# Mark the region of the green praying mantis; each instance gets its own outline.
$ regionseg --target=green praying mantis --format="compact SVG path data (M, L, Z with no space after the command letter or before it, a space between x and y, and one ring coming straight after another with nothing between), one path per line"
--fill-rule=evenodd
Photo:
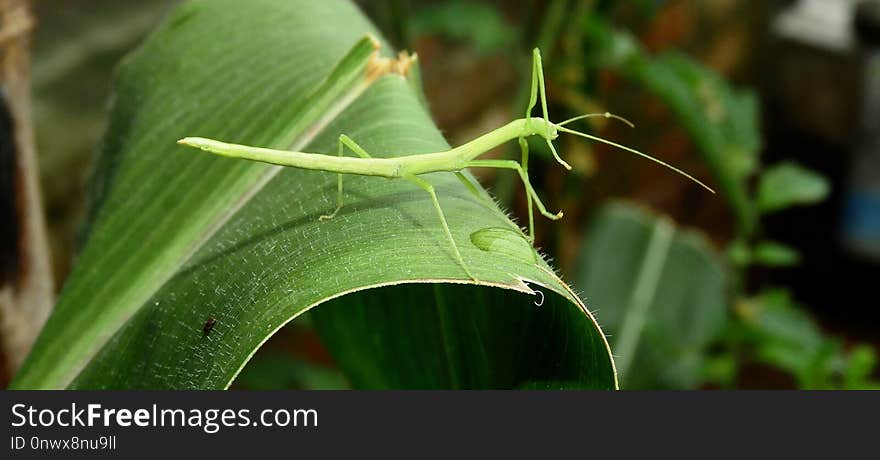
M548 219L557 220L563 216L562 212L550 213L530 183L528 172L529 146L526 138L537 135L546 142L555 160L569 171L572 167L560 157L553 144L561 132L607 144L643 157L660 164L686 177L713 193L712 189L686 172L642 152L602 138L568 128L569 124L591 117L602 117L618 119L632 126L629 121L610 113L586 114L574 117L559 123L552 123L549 118L540 50L536 47L533 51L533 63L529 104L524 117L513 121L460 146L445 151L405 155L388 158L375 158L345 134L339 135L337 156L314 153L269 149L229 143L198 137L187 137L178 141L178 143L223 156L303 169L338 173L337 206L332 213L318 217L320 221L332 219L343 206L343 175L350 174L408 180L429 194L457 262L471 279L477 280L466 264L452 235L432 184L418 176L438 172L451 172L473 193L479 197L478 189L461 171L467 168L486 168L509 169L517 172L524 186L528 208L529 230L528 241L534 243L534 206ZM521 161L477 158L498 146L514 139L518 140L521 151ZM543 118L530 116L540 99ZM348 157L343 155L346 147L358 156Z

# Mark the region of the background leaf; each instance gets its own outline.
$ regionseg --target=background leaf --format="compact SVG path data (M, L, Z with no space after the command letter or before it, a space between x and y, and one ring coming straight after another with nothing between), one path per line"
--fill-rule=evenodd
M738 311L745 321L745 337L756 349L757 359L789 372L797 379L799 386L812 389L835 388L861 388L876 387L877 383L870 380L870 375L877 359L870 347L860 346L846 352L840 339L826 336L807 313L795 303L788 292L783 289L767 289L755 297L738 305Z
M597 215L583 248L575 278L585 290L588 304L595 305L609 333L619 370L622 388L691 388L701 381L701 374L709 346L718 336L726 321L725 277L717 256L705 239L695 233L676 229L670 222L631 205L617 203L604 206Z
M777 267L792 266L798 264L800 260L800 254L795 250L783 244L771 241L759 241L755 247L753 256L756 263L766 266L773 267Z
M757 203L760 210L766 213L780 210L795 205L803 205L821 202L828 195L830 187L825 178L799 165L789 162L784 162L768 168L761 176L757 194Z
M484 53L492 52L511 45L515 41L516 32L494 8L482 3L461 1L456 0L429 5L420 9L418 14L414 15L408 25L410 34L418 36L442 33L451 38L471 41L477 50Z
M346 206L335 220L319 223L316 217L333 207L335 176L326 173L294 170L219 158L175 146L174 140L191 134L238 142L335 154L338 134L347 133L376 157L448 149L408 82L396 74L365 81L358 52L351 67L331 69L365 33L378 34L350 3L267 0L244 2L217 0L184 3L120 68L112 114L93 185L94 195L88 241L52 315L13 388L226 388L265 339L297 315L326 301L315 320L354 385L366 387L514 387L527 382L567 382L593 388L615 388L616 380L610 354L600 329L580 301L543 261L533 262L481 250L469 243L469 236L483 227L515 227L502 212L471 196L450 174L431 174L458 245L482 286L448 286L446 282L469 283L452 256L426 194L411 184L374 178L346 177ZM549 302L538 311L527 283L544 287ZM217 320L209 334L202 330L207 317ZM330 75L333 80L317 93L313 90Z

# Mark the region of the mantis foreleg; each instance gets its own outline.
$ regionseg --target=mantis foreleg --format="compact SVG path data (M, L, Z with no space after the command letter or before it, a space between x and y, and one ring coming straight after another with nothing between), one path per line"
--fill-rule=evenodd
M527 138L521 137L518 139L521 150L521 166L526 177L528 177L528 166L529 148ZM534 242L534 223L533 204L532 195L527 192L526 195L528 211L529 227L529 238L530 242Z
M344 148L346 146L357 154L360 158L371 158L369 154L361 147L350 138L344 134L339 136L338 145L338 156L343 156ZM319 216L319 221L329 220L335 217L343 205L343 174L339 173L337 179L337 207L331 214Z
M546 208L538 196L530 183L527 173L520 164L512 160L473 160L467 163L467 167L477 167L494 168L511 169L518 172L526 190L527 195L531 197L538 208L542 215L552 220L558 220L563 216L561 211L555 214L548 212ZM530 223L530 235L534 235L533 220Z
M526 111L525 118L530 119L533 110L538 101L539 93L543 117L545 121L545 126L547 131L545 136L543 136L556 161L568 170L573 168L560 157L553 144L549 129L550 124L547 102L541 55L539 49L535 48L533 51L533 67L529 105Z

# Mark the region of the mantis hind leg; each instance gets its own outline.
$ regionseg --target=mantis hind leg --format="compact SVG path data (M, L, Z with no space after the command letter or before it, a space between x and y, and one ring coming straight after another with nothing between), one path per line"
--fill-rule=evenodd
M464 261L449 228L444 214L437 198L433 185L423 179L416 176L403 176L408 180L414 183L429 193L436 211L440 219L442 226L451 245L456 259L467 275L470 278L476 281L477 279L471 272Z
M479 193L476 185L463 174L460 171L453 173L466 188L469 192L477 198L483 201L488 205L492 204L490 200L485 196Z
M338 156L342 157L346 146L357 154L360 158L371 158L369 154L361 147L350 138L344 134L339 136L338 147ZM337 206L331 214L319 216L318 220L321 221L329 220L334 218L343 206L343 174L337 174Z

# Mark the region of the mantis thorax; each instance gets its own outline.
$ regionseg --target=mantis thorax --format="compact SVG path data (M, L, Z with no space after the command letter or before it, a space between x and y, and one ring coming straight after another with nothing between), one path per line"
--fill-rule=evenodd
M523 137L528 137L533 135L537 135L549 141L555 140L558 136L558 130L555 124L542 118L535 117L525 118Z

